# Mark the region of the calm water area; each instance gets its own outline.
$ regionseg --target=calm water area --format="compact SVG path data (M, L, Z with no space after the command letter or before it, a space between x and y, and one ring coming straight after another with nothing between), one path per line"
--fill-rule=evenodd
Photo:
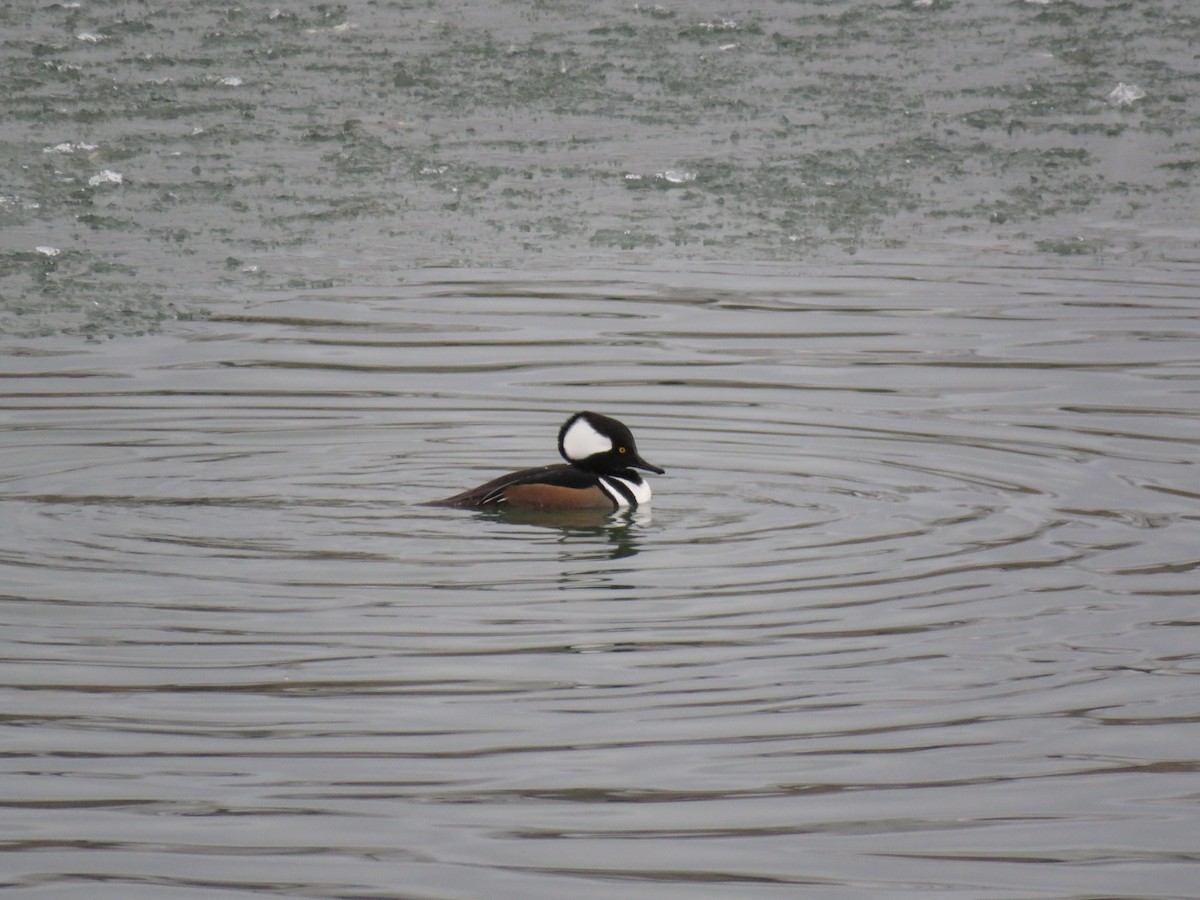
M15 900L238 900L249 897L540 900L563 898L1200 898L1200 152L1200 11L1190 2L811 2L717 5L371 2L246 5L85 0L0 8L0 895ZM509 470L553 462L558 425L581 408L620 417L655 464L653 504L630 513L498 514L421 506Z

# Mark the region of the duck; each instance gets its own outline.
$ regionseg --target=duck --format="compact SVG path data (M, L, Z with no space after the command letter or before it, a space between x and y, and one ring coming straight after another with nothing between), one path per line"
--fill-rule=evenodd
M558 436L558 451L566 462L519 470L444 499L430 502L430 506L483 509L498 508L545 510L599 509L630 509L649 504L652 496L650 485L637 469L663 475L666 471L640 457L631 430L617 419L589 411L572 414L561 426Z

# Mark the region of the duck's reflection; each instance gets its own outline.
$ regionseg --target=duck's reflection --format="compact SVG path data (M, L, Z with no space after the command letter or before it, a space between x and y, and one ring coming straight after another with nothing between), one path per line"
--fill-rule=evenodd
M632 556L639 552L639 531L651 523L651 511L647 506L614 511L589 509L545 510L499 508L480 511L479 515L495 521L539 528L558 532L564 544L579 546L578 541L584 540L594 549L596 545L595 538L600 538L608 543L608 559L620 559Z

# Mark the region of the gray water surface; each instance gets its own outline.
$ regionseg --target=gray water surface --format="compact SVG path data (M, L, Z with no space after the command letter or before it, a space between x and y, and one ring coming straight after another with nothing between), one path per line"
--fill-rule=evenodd
M1200 350L1192 285L1111 272L1101 281L1034 271L840 268L822 277L726 270L625 280L585 271L556 279L431 272L391 291L313 291L249 302L245 311L139 340L134 364L123 341L81 347L62 339L6 363L3 520L6 880L15 896L609 897L636 896L1192 896L1196 874L1196 574L1200 511L1194 476ZM550 461L563 413L585 405L623 416L647 456L665 466L652 507L628 516L510 518L417 505L511 468Z
M574 898L1195 898L1200 884L1196 577L1200 559L1200 303L1198 19L1193 3L777 3L740 6L357 2L269 7L95 1L0 8L0 879L0 894L29 900L295 897L516 900ZM654 503L629 515L513 516L421 506L512 469L553 462L558 425L580 408L620 417L655 464Z

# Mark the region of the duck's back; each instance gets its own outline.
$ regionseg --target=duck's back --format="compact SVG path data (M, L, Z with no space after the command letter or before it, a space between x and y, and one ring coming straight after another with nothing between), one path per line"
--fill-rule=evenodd
M510 473L446 499L431 502L427 505L460 508L499 506L531 508L579 508L612 507L615 503L601 487L597 476L570 464L551 464Z

